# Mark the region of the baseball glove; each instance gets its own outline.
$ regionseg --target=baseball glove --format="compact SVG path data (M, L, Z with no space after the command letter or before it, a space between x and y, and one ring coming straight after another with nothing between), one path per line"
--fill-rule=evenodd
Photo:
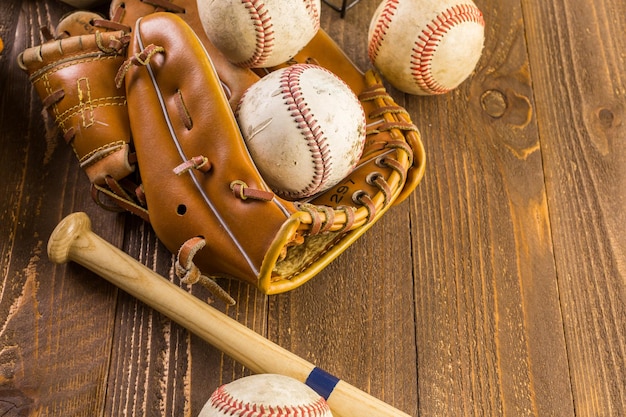
M175 270L184 283L202 282L213 287L215 277L235 278L250 283L268 295L292 290L311 279L366 231L392 206L407 197L420 181L424 171L424 152L418 131L406 111L390 97L377 74L372 71L361 73L323 30L293 61L321 65L343 79L359 97L367 117L367 140L360 163L339 185L304 201L288 201L275 195L262 179L248 153L233 111L246 89L272 69L251 71L231 65L209 42L198 19L195 1L126 0L112 2L110 20L92 19L93 33L75 35L65 30L67 37L59 40L59 27L55 40L24 52L19 62L29 73L47 111L77 150L78 130L90 145L76 154L82 162L86 155L117 142L125 147L119 162L127 171L99 170L89 173L97 202L107 198L150 222L160 240L177 256ZM120 97L119 115L104 104L90 126L84 126L85 94L75 88L84 79L107 88L88 101ZM124 130L123 141L117 131L97 132L88 130L106 118L115 117ZM106 70L99 66L99 59L112 63ZM138 188L130 178L142 182Z
M43 104L43 115L49 137L56 137L61 129L63 139L72 147L81 167L87 175L92 185L92 193L95 197L100 191L113 195L113 190L120 195L115 206L105 206L110 209L118 208L130 210L147 220L146 208L134 197L137 186L130 182L131 174L136 173L136 159L132 147L125 90L117 86L113 77L105 74L115 74L126 58L127 47L130 37L127 31L94 27L92 22L102 20L99 15L87 12L79 12L67 16L58 23L57 31L42 27L42 33L47 42L26 50L18 56L18 65L30 75L30 79Z

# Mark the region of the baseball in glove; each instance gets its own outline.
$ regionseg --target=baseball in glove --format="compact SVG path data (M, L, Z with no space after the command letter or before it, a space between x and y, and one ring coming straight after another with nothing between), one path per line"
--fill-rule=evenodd
M88 173L99 202L103 196L150 222L160 240L177 256L176 271L183 282L211 282L214 277L234 278L250 283L268 295L292 290L312 278L370 228L390 207L406 198L421 180L424 172L424 152L418 131L406 111L392 99L374 71L361 73L323 30L288 65L304 62L324 67L343 79L359 98L367 117L367 141L359 164L343 181L321 194L302 201L286 201L272 192L259 174L248 153L233 111L246 89L275 68L253 71L231 65L207 38L198 19L195 1L126 0L112 2L110 20L93 19L94 33L58 38L24 52L19 63L27 70L47 110L76 149L78 125L90 144L76 155L81 159L101 148L119 142L123 149L119 164L127 169L118 173L111 169ZM75 89L85 79L108 88L92 98L124 97L119 113L92 113L93 125L84 126L85 94ZM116 118L125 135L110 130L91 135L85 134L103 117ZM135 161L142 184L133 188L131 180ZM74 69L65 76L58 76L69 65ZM110 67L99 66L98 60L111 62Z

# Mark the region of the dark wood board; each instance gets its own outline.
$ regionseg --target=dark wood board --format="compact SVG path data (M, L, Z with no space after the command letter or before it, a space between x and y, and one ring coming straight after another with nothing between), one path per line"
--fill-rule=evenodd
M626 6L622 0L476 1L486 20L486 40L482 57L471 77L454 91L441 96L421 97L404 94L387 85L398 102L407 108L421 132L427 154L427 174L412 195L390 211L342 255L306 285L284 294L265 296L245 283L220 281L239 303L231 308L217 302L214 306L280 345L413 416L626 416L626 238L624 234L626 193L625 101L626 89ZM46 257L47 238L60 219L73 211L87 211L97 233L177 285L172 269L173 259L147 224L132 216L104 211L91 202L88 182L71 151L59 138L46 138L40 100L15 62L20 51L42 42L39 27L56 23L71 7L55 0L3 0L0 10L0 37L5 45L0 58L0 416L196 416L214 388L251 373L246 368L155 311L76 264L54 266ZM323 4L322 25L361 69L367 69L367 27L379 0L360 0L344 17ZM207 291L193 287L189 292L204 299Z

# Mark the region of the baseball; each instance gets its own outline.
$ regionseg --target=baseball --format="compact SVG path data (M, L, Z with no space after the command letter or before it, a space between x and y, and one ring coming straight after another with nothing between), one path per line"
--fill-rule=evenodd
M368 33L368 55L375 68L396 88L406 93L420 95L431 95L447 93L463 82L473 71L481 55L484 42L484 21L482 13L471 0L384 0L377 9L371 21Z
M220 386L211 396L197 417L273 417L277 416L288 417L332 417L329 407L325 400L311 388L296 379L276 374L260 374L241 378L230 383Z
M236 117L251 156L261 175L276 194L287 199L299 199L315 195L332 187L349 174L359 161L365 142L365 116L361 103L345 82L329 71L321 67L307 64L296 64L271 73L254 84L244 93L236 111Z
M320 0L198 0L198 11L205 31L211 42L233 63L242 67L253 68L272 67L286 62L298 53L316 34L320 26Z

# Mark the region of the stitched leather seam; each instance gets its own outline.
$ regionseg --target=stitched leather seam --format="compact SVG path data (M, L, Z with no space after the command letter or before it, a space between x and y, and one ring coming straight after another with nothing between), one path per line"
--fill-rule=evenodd
M34 72L29 78L32 83L36 83L41 77L48 75L69 67L86 63L104 60L117 59L121 59L122 55L106 55L101 52L93 52L95 53L73 55L69 55L50 64Z
M432 59L437 50L438 45L447 32L459 24L467 22L474 22L484 26L484 22L481 11L477 7L467 4L461 4L450 8L444 11L432 20L422 32L415 43L411 59L411 71L415 81L421 89L432 94L439 94L448 92L450 89L436 81L432 73Z
M385 36L397 9L398 5L398 0L388 0L380 14L373 32L371 41L368 46L368 54L371 61L375 62L376 59Z
M121 150L126 146L126 141L120 141L112 142L106 145L100 147L90 152L81 158L77 153L76 155L79 160L80 167L84 168L91 165L107 156L117 152Z
M223 227L232 243L236 246L239 252L245 260L252 273L257 276L259 275L259 270L255 263L242 245L242 243L232 232L206 192L202 187L195 176L191 174L190 178L193 183L195 188L199 193L202 199L211 212L215 216L222 227ZM152 68L152 64L148 63L146 67L150 82L156 94L158 102L161 112L159 116L163 117L167 124L171 142L177 151L182 161L189 159L186 156L176 132L171 126L170 118L165 103L165 99L160 90L160 86L157 80L156 70ZM142 19L140 18L136 24L136 41L139 48L144 50L146 47L141 30L141 25Z
M309 15L314 25L315 32L319 29L320 25L320 10L318 9L316 1L312 0L304 0L306 4L305 5L307 12Z
M274 46L274 36L273 25L264 1L260 0L242 0L242 2L249 13L254 26L256 35L255 50L251 58L237 64L245 67L252 66L257 66L261 65L265 62L272 51Z
M330 173L331 165L331 159L329 147L327 143L327 139L322 129L302 94L302 89L300 85L300 78L303 72L308 69L319 68L312 65L302 64L302 65L291 67L281 75L280 84L285 102L292 117L297 122L297 127L304 136L311 154L312 161L314 169L314 173L310 183L303 190L292 192L282 192L282 194L294 198L298 198L307 195L311 195L318 191L326 182Z
M103 98L95 99L90 102L90 109L92 110L96 108L111 106L125 106L127 105L126 101L124 97L105 97ZM69 109L58 115L56 120L60 125L65 123L69 119L75 116L81 112L81 108L86 104L84 103L79 103Z
M288 405L282 406L272 406L246 403L239 399L233 397L225 388L225 386L220 386L212 395L209 401L213 408L224 414L235 417L287 417L291 416L312 417L323 417L326 413L326 406L325 401L321 396L315 402L293 406Z

